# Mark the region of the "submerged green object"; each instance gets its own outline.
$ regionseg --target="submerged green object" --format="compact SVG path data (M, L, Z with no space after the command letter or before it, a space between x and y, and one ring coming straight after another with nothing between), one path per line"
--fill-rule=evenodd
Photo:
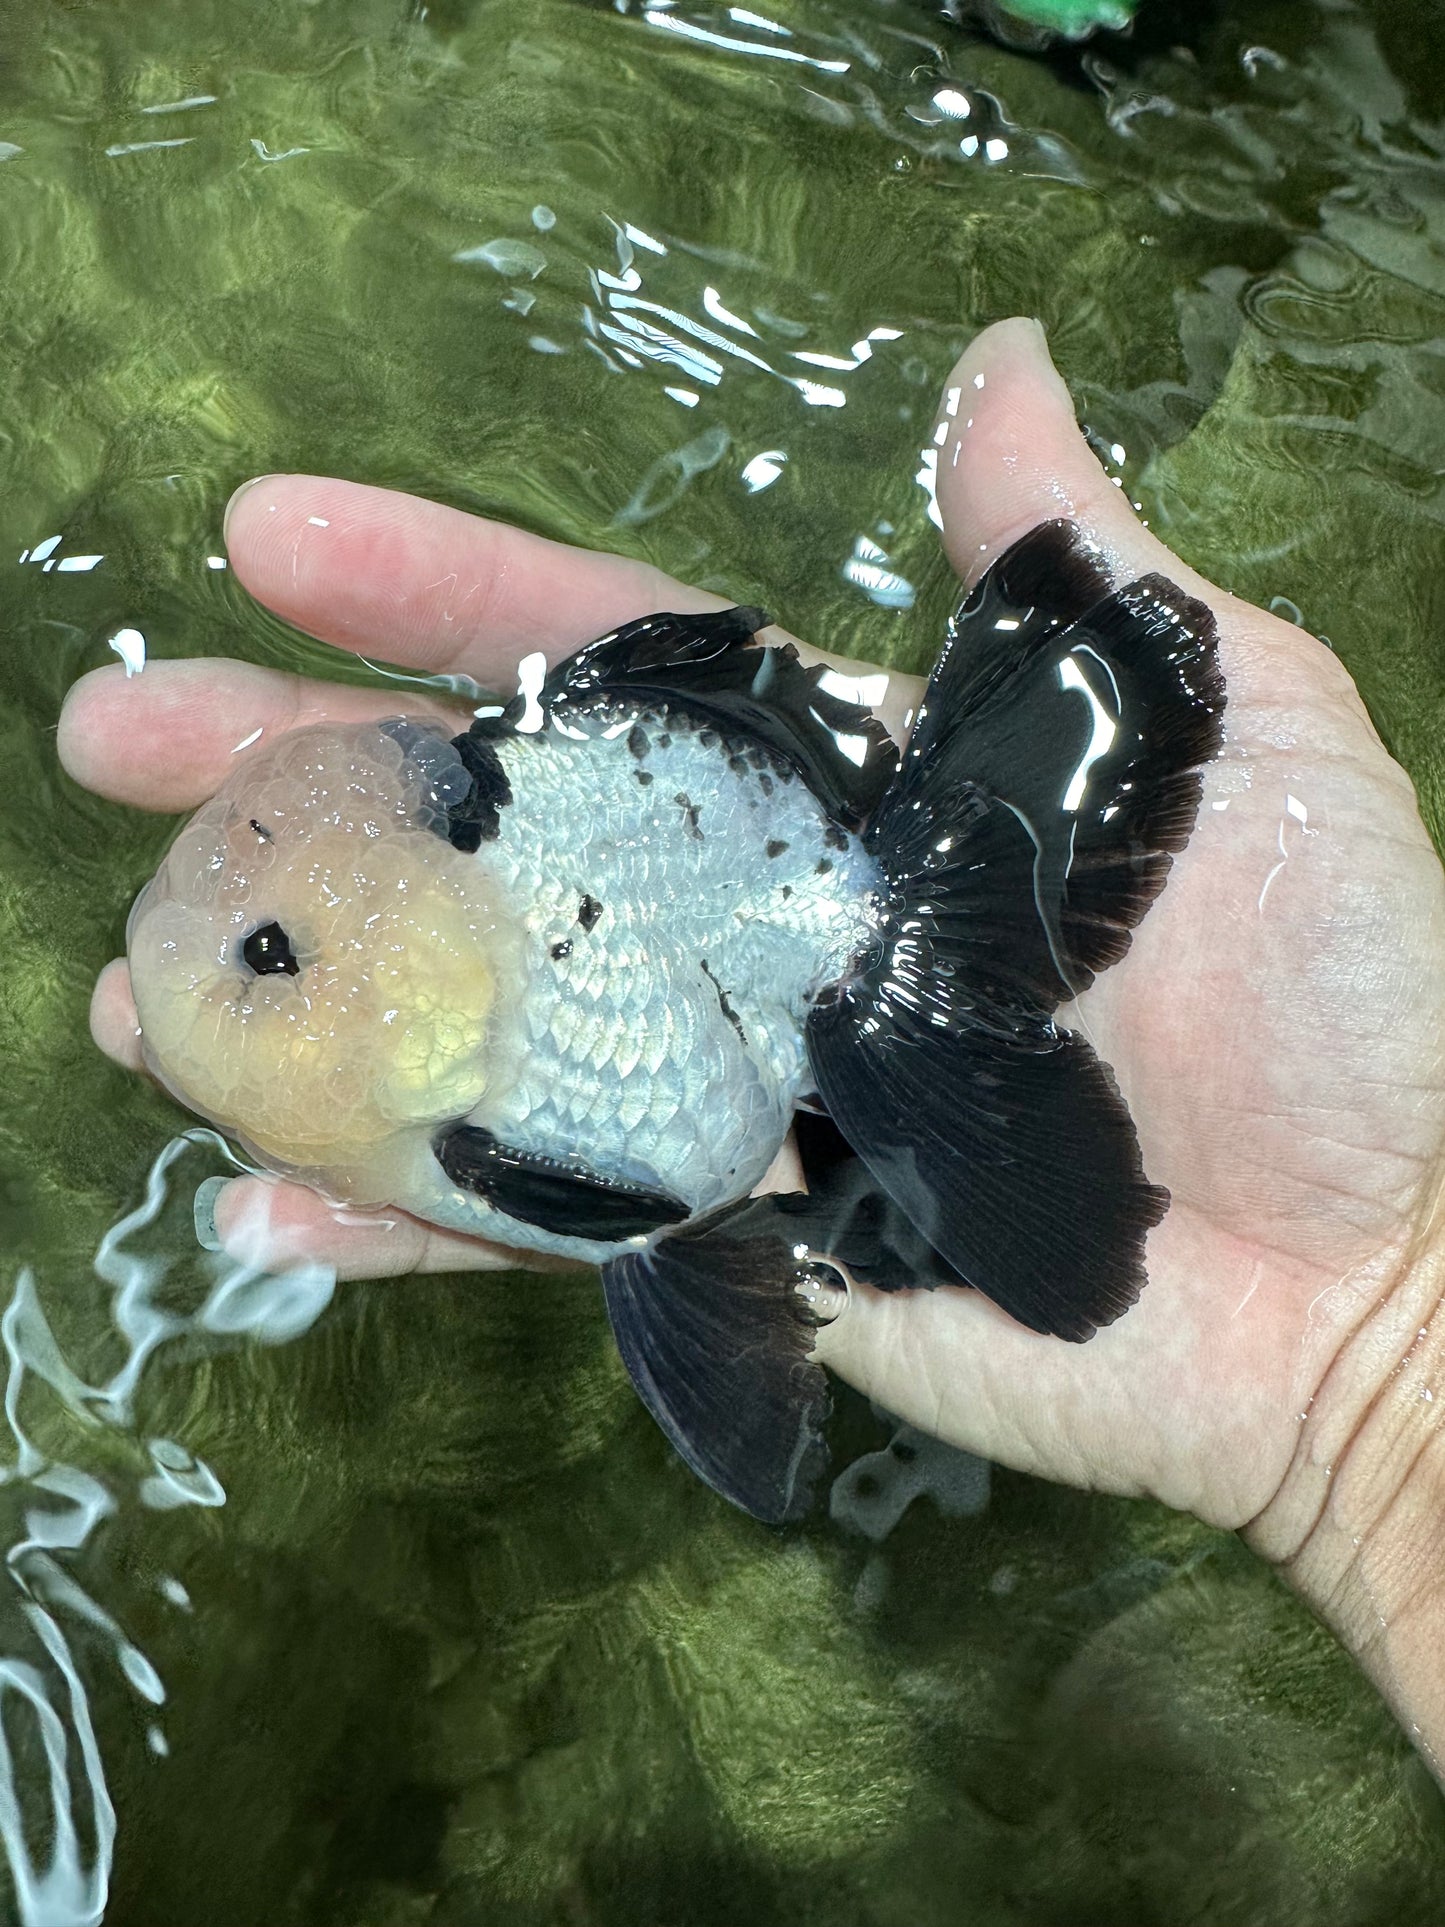
M961 17L977 17L993 34L1007 44L1038 48L1057 38L1080 40L1099 30L1121 30L1129 25L1137 9L1138 0L1006 0L954 0L953 10Z

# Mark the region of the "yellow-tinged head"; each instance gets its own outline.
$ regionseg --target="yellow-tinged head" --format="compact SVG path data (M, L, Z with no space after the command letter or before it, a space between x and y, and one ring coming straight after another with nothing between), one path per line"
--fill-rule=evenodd
M454 849L438 829L471 784L461 760L443 737L394 724L300 729L249 755L233 779L187 824L132 911L129 962L147 1063L186 1104L239 1134L268 1165L304 1174L340 1196L378 1203L388 1195L387 1171L421 1130L463 1115L512 1072L506 1007L520 982L521 937L481 859Z

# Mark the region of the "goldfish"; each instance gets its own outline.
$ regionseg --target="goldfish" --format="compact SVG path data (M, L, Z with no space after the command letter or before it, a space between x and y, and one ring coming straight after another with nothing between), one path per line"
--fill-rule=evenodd
M620 1353L639 1395L687 1464L731 1501L771 1523L801 1517L826 1458L827 1377L810 1354L856 1280L891 1289L967 1285L1033 1330L1077 1343L1124 1312L1145 1284L1144 1246L1169 1197L1145 1176L1135 1125L1109 1065L1057 1014L1124 954L1195 826L1204 767L1220 745L1225 695L1210 612L1157 574L1115 588L1076 528L1053 521L1017 541L959 602L904 746L896 746L851 679L759 638L770 620L757 608L646 616L595 640L553 668L529 657L512 700L480 706L459 732L429 715L301 728L245 751L228 782L181 830L130 914L127 953L147 1067L184 1105L232 1135L257 1163L352 1207L397 1207L455 1232L596 1265ZM799 1114L826 1117L840 1150L803 1190L757 1194Z

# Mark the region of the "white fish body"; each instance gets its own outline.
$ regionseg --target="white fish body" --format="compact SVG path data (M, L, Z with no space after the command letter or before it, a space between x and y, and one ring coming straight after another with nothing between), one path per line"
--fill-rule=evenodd
M524 1036L515 1082L488 1095L469 1117L510 1144L541 1156L577 1155L602 1174L677 1197L694 1214L748 1194L774 1160L809 1078L803 1024L818 993L839 980L872 940L881 879L858 839L831 822L794 770L759 748L734 748L704 723L625 711L588 718L585 736L550 728L494 745L513 792L497 835L474 854L526 932L521 991L512 1019ZM426 1216L507 1243L601 1260L609 1248L518 1223L455 1188L433 1200Z

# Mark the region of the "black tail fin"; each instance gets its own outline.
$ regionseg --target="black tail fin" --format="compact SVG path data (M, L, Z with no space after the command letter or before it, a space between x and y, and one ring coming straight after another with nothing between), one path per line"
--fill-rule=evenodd
M1143 1238L1167 1208L1167 1194L1145 1181L1133 1125L1110 1071L1079 1036L1056 1030L1050 1013L1121 956L1192 830L1202 789L1198 767L1219 749L1224 698L1211 612L1157 575L1111 593L1070 524L1040 526L994 565L956 614L896 780L871 821L866 838L891 887L881 957L809 1021L809 1049L820 1093L831 1114L883 1186L955 1269L1029 1327L1080 1340L1127 1308L1143 1283Z

